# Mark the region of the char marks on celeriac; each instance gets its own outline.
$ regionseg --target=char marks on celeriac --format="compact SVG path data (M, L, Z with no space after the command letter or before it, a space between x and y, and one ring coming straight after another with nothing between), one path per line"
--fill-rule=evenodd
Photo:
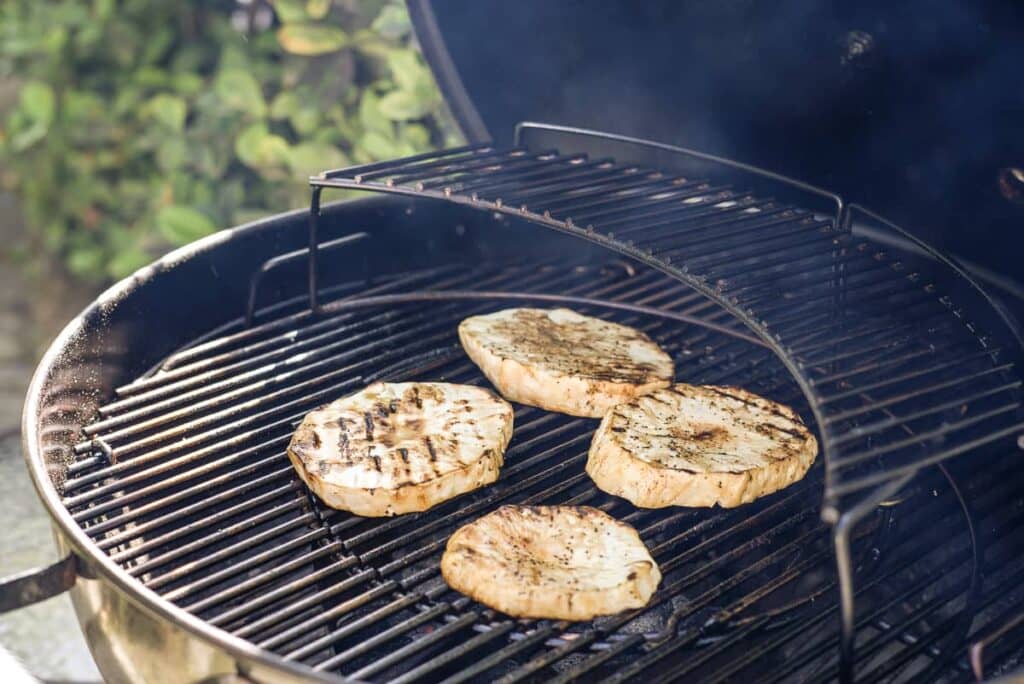
M442 574L451 587L499 611L515 617L582 620L645 606L661 581L660 571L635 529L597 509L585 506L529 506L507 505L462 527L449 539L441 563Z
M678 385L655 391L615 407L606 415L593 438L586 470L602 490L624 497L641 507L684 506L737 506L801 480L817 454L817 441L791 408L735 387Z
M303 480L327 505L363 515L390 515L421 510L497 479L505 450L512 433L512 407L484 388L443 383L379 383L308 413L289 444L288 454Z
M465 319L459 326L460 339L468 355L507 399L576 416L601 417L611 406L658 387L670 385L673 374L673 361L650 337L636 329L601 319L582 315L568 309L514 308Z

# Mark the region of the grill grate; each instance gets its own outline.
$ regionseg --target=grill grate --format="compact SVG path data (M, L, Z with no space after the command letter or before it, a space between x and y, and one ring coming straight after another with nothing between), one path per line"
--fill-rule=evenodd
M423 514L371 521L324 509L306 495L282 452L300 416L328 396L375 379L428 378L483 382L455 346L455 323L486 304L457 300L425 320L408 307L358 309L320 318L293 314L208 341L168 360L170 369L128 385L88 431L110 446L116 461L105 466L86 453L66 487L66 504L97 544L139 580L179 606L266 649L321 670L372 680L414 681L592 677L675 676L683 670L723 676L755 666L762 674L780 645L751 648L747 641L786 644L805 639L809 627L822 631L803 659L816 664L835 650L833 587L828 529L817 520L823 467L817 465L802 483L743 509L727 511L641 511L595 490L581 470L594 422L518 407L516 433L499 484ZM636 526L664 570L664 584L649 608L583 625L505 619L448 590L436 571L443 544L455 527L506 501L594 504ZM701 300L685 286L655 272L490 266L429 271L377 285L377 295L405 287L507 287L653 304L668 311L691 311ZM625 312L593 310L643 327L676 357L680 375L704 382L738 382L800 407L801 394L768 350L717 332ZM940 532L930 514L942 510L947 530L960 530L954 553L961 576L971 560L961 518L950 505L948 488L938 484L940 497L918 495L896 507L910 512L915 544L895 548L882 566L869 551L886 548L892 522L885 508L860 532L865 596L903 578L908 596L924 593L941 580L932 574L908 582L897 571L922 565ZM192 367L212 375L199 387L238 392L229 399L166 420L152 421L177 405L199 406L186 389L168 399L164 389L190 377ZM352 331L343 346L323 356L312 353L285 371L280 367L296 356L275 352L296 347L328 330ZM878 633L885 643L919 623L913 616ZM357 331L385 324L396 326L389 337L360 338ZM992 472L985 482L1000 483L999 472ZM725 320L727 314L713 311L707 318ZM290 391L267 400L285 384ZM725 666L715 658L732 653ZM989 502L1000 492L986 490Z
M353 188L441 199L490 211L501 211L590 239L666 271L713 298L769 341L804 385L823 432L827 472L825 494L828 518L851 506L843 499L898 479L972 449L1023 432L1018 378L1002 350L965 320L930 274L914 270L847 228L854 214L842 213L832 219L706 181L604 158L592 161L585 155L483 145L324 173L312 179L316 207L322 188ZM813 378L803 368L831 364L834 372ZM968 405L962 399L964 390L983 393ZM956 404L968 408L951 420ZM680 156L688 151L670 148Z
M313 669L374 681L675 679L689 673L713 681L750 678L827 680L839 674L836 587L830 532L816 514L843 496L890 485L888 505L874 507L852 535L850 571L858 573L857 658L868 678L960 679L968 673L962 642L946 638L972 610L978 616L961 637L998 646L1020 604L1019 506L1013 506L1013 459L992 443L1019 430L1019 379L988 338L980 338L927 278L829 219L721 186L575 154L473 147L324 175L323 183L430 196L508 213L587 237L657 267L508 264L448 265L330 289L335 299L306 312L284 309L246 329L231 326L168 358L157 371L121 388L89 427L65 482L64 503L98 546L147 587L209 623ZM596 490L581 469L595 422L517 406L516 431L498 484L423 513L380 521L324 509L299 483L283 453L294 426L309 409L375 380L430 379L484 383L458 347L455 326L465 316L550 292L591 304L573 307L642 328L675 357L678 378L700 383L737 384L792 405L817 424L829 453L799 485L735 511L640 510ZM666 577L648 608L583 624L509 620L447 589L437 569L444 543L456 527L505 502L590 504L636 526ZM946 478L929 468L896 498L893 483L956 453L989 445L987 466ZM958 478L972 502L979 544L958 505ZM434 300L428 315L418 305L426 291ZM765 336L752 343L741 321ZM973 593L970 581L979 564L984 571Z

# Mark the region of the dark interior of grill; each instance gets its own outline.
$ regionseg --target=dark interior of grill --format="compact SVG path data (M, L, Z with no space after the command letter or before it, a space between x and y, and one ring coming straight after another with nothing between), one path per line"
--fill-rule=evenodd
M1017 666L1024 637L1024 498L1015 437L1020 431L1020 384L995 335L982 334L972 293L925 254L894 254L877 248L824 211L789 203L786 189L770 196L746 190L764 181L664 173L666 152L639 163L613 162L604 153L542 147L507 151L484 147L346 173L347 185L415 195L372 204L328 206L320 218L319 312L308 310L302 214L256 238L262 246L227 268L249 275L274 256L257 285L253 322L244 322L248 277L228 278L216 304L168 317L165 349L133 350L130 322L110 322L105 351L129 356L133 373L107 378L112 390L83 416L74 459L56 471L68 510L98 546L140 583L206 622L314 670L369 681L672 681L688 675L703 681L829 681L841 675L840 600L833 527L821 518L859 512L848 533L856 676L864 681L964 681ZM642 510L596 489L582 470L595 422L516 405L515 432L499 482L419 514L373 520L327 509L299 482L283 450L305 412L374 381L435 380L487 384L457 344L456 325L466 316L514 305L559 305L643 329L673 356L681 382L736 385L791 405L834 451L797 484L742 508ZM437 568L445 542L454 529L505 503L591 505L635 526L662 569L664 580L647 608L584 623L510 619L448 589ZM773 345L756 336L729 305L772 333Z

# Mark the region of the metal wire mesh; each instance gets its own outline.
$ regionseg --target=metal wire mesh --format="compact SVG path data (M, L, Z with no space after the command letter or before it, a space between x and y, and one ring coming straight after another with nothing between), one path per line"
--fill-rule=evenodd
M1004 659L1020 602L1019 506L1014 506L1013 460L1000 442L1022 430L1016 370L927 276L828 218L719 184L573 153L470 147L322 175L319 186L356 187L446 200L533 221L598 242L651 267L566 268L559 264L444 265L331 288L334 299L310 311L282 310L248 328L232 326L168 358L158 371L123 387L89 427L65 483L65 504L97 545L143 584L209 623L315 669L371 681L674 680L689 674L709 680L828 680L841 673L831 538L819 511L923 469L911 487L873 511L852 536L857 588L857 657L864 677L954 681L967 675L964 640L982 639L992 660ZM817 429L828 452L800 484L741 509L643 511L594 489L582 469L594 422L517 407L514 438L499 483L421 514L374 521L325 509L301 486L283 452L292 431L307 410L376 380L432 379L484 383L457 345L456 324L466 316L553 291L587 312L643 328L674 356L679 380L742 386L797 407ZM507 502L594 504L636 527L663 569L664 582L648 608L583 624L511 620L450 591L439 577L437 559L454 528ZM987 467L959 473L982 540L973 540L952 484L927 467L967 451L986 458ZM975 592L970 591L979 547L985 572ZM429 312L409 294L435 293ZM514 292L501 301L466 294Z

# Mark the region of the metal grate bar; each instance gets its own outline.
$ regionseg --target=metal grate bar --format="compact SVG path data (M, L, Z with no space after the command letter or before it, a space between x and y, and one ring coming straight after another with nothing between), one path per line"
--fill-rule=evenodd
M244 521L220 530L216 533L196 540L191 543L177 546L171 551L152 557L131 567L129 572L136 577L151 573L153 569L164 566L195 551L232 538L237 538L245 531L256 527L261 523L273 520L287 513L292 513L298 511L298 500L292 500ZM315 522L315 515L311 512L289 519L250 537L245 537L225 548L161 574L153 579L144 581L151 588L158 588L176 579L250 548L262 541L279 536L282 532Z
M198 385L205 385L216 379L235 374L259 360L278 358L267 353L256 359L248 359L240 352L234 352L231 357L242 361L200 373L190 372L190 368L180 366L175 370L129 385L119 390L119 394L128 394L133 401L117 402L106 407L107 412L119 411L126 407L134 406L183 391ZM473 281L486 273L486 269L480 269L468 272L464 271L450 278L444 279L438 283L441 287L456 286ZM395 288L382 286L374 289L374 294L379 293L394 292ZM250 374L242 373L246 378L253 377L252 370ZM217 385L218 390L225 385Z
M952 424L946 424L936 429L915 434L912 438L908 438L896 441L834 461L830 466L836 469L846 468L851 465L883 455L887 455L904 448L918 445L922 439L929 440L945 436L949 434L1005 414L1015 412L1020 404L1012 402L970 417Z
M456 647L445 651L439 656L391 680L392 684L406 684L418 680L441 667L467 655L476 649L506 635L515 627L515 623L511 621L504 621L495 625L491 625L487 630L461 643Z
M503 197L498 197L493 200L497 205L521 206L527 202L546 198L568 196L574 198L593 195L600 189L607 191L616 187L623 178L639 177L649 180L660 178L657 173L634 166L620 167L610 165L592 170L582 171L575 167L562 174L562 180L533 188L522 188Z
M285 659L296 660L308 657L328 647L333 643L338 642L355 634L364 629L373 628L378 624L399 611L409 608L424 600L424 597L418 594L408 594L387 604L360 618L328 634L284 655Z
M610 189L608 184L598 185L583 192L575 193L571 196L545 204L546 210L552 215L566 215L578 209L614 201L617 205L626 199L631 197L668 192L680 188L694 186L681 177L664 176L661 174L650 174L633 180L615 183Z
M330 587L296 601L290 601L284 609L270 613L259 619L245 624L233 631L239 637L246 637L257 632L261 629L299 613L308 608L314 607L326 599L373 580L375 575L372 570L363 570L340 582L334 581ZM244 604L218 614L208 621L216 626L226 625L279 599L287 597L297 589L313 585L339 571L354 567L356 559L351 556L308 575L291 585L286 585ZM388 589L395 588L388 585Z
M360 174L388 168L401 168L411 163L418 162L422 160L448 158L464 155L471 155L490 151L493 147L489 144L473 144L442 150L435 150L408 157L398 161L392 160L370 163L357 166L322 172L321 177L327 179L355 173Z
M463 193L470 192L474 194L485 191L499 193L507 189L517 189L528 183L561 178L567 168L580 169L589 169L605 167L614 161L608 158L589 160L587 155L576 155L557 158L531 165L532 170L519 170L497 174L479 174L476 178L462 179L447 179L433 183L428 187L433 188L443 187L443 195L449 196L456 192Z
M383 658L352 673L351 677L355 679L361 679L372 676L390 666L403 661L412 655L429 647L436 645L442 640L468 627L480 618L476 612L470 612L458 618L425 636L418 639L407 645L392 652Z
M614 206L604 208L598 211L574 212L575 220L587 222L599 220L604 232L613 231L621 238L644 232L640 225L641 220L678 218L685 219L746 214L755 215L775 207L775 203L770 200L760 200L748 194L736 192L723 185L715 185L705 182L697 182L693 184L682 185L679 189L660 193L653 199L642 198L632 203L617 202L617 198L611 198L600 204L607 205L614 202Z
M442 684L457 684L471 679L505 661L516 657L522 652L535 647L555 633L555 629L551 627L541 627L521 639L513 641L502 649L493 653L488 656L469 665L460 671L443 680Z
M524 151L506 154L501 152L479 155L471 159L445 163L429 164L416 169L409 169L399 174L388 174L387 184L412 184L418 188L426 188L424 181L436 178L442 178L474 171L492 169L500 169L504 171L522 166L530 168L534 162L551 160L559 157L554 149L535 153L528 153ZM364 176L364 181L372 179Z
M271 320L239 331L212 338L171 355L161 366L166 370L172 370L183 364L196 362L213 352L243 344L269 333L291 327L289 334L301 330L314 317L308 310ZM343 288L346 294L351 294L358 289L361 295L371 292L385 292L403 288L420 286L426 281L447 275L457 274L465 269L459 265L448 264L434 268L420 270L394 277L383 278L381 284L367 288L364 283L352 283ZM116 393L120 396L132 395L150 384L154 378L145 377L117 389Z
M183 474L167 478L163 478L148 486L122 494L113 500L98 502L81 511L73 512L73 517L77 522L84 523L94 517L149 497L162 490L173 487L188 480L206 475L220 468L243 462L248 457L272 446L285 447L288 437L279 437L254 447L222 457ZM135 484L169 472L178 466L198 461L204 456L215 453L219 450L211 447L206 453L198 454L194 452L154 465L143 472L121 479L120 484ZM250 466L254 468L281 462L276 454L272 459L264 459ZM64 501L70 510L80 505L73 497ZM99 521L86 529L104 530L106 521ZM170 504L180 499L177 493L166 498ZM115 492L118 488L112 487L109 492ZM220 446L234 446L234 443ZM205 486L212 486L207 481Z
M300 485L291 479L284 484L258 495L247 499L242 502L221 510L199 522L192 522L158 536L148 537L145 541L109 555L118 563L144 554L155 548L165 545L181 537L191 535L208 527L219 525L228 519L286 495L293 495L300 490ZM167 519L158 519L157 521L144 524L131 531L135 534L142 534L151 529L168 523ZM110 548L118 545L117 537L105 539L100 548ZM193 510L184 509L182 513L186 515L206 507L206 502L198 502Z
M949 564L937 568L927 563L927 557L943 550L936 542L947 539L949 525L959 514L946 508L949 513L937 520L928 514L932 509L944 507L933 499L925 501L923 507L914 513L915 527L911 532L910 543L900 549L899 555L889 561L890 567L858 588L858 595L864 595L878 587L883 587L915 565L920 564L930 569L915 582L872 612L859 618L857 623L862 627L876 620L893 606L924 590L928 585L945 577L950 572L949 567L959 567L971 559L965 538L956 543L961 547L949 556ZM748 667L766 654L776 651L784 644L800 636L811 634L816 626L836 612L837 604L825 604L821 611L781 631L778 637L768 641L740 657L708 680L718 681L723 680ZM821 657L835 647L836 634L831 641L820 642L813 649L787 660L785 668L775 673L772 681L784 680L801 667ZM994 501L997 506L1000 500L991 490L986 498L990 511ZM999 478L988 478L989 481L999 482Z
M314 666L318 670L334 668L358 656L368 652L417 627L443 615L451 607L446 603L441 603L398 625L383 631L361 643L336 655L329 659Z
M966 383L977 383L980 378L1001 375L1012 368L1011 364L1004 365L984 370L970 376L961 376L948 380L937 382L925 387L887 397L872 405L859 407L828 414L826 418L826 424L831 425L870 413L905 402L918 399L923 396L935 393L939 393Z
M888 473L880 473L850 480L834 487L832 492L836 495L845 495L877 484L883 481L897 477L927 465L933 465L963 453L974 450L1005 439L1017 436L1024 431L1024 422L1019 422L1008 427L944 450L929 455L918 460L911 464L900 466Z
M711 185L704 181L691 181L677 176L667 181L660 181L649 189L643 187L625 192L619 192L601 199L572 200L560 205L558 214L569 214L577 221L585 224L598 219L606 230L623 223L615 219L629 216L636 220L666 213L681 211L688 213L714 214L717 210L709 206L713 199L705 196ZM724 200L737 198L733 192L722 190L712 196ZM702 194L698 199L694 199L693 190L699 190ZM738 205L748 200L740 199Z
M645 233L638 242L644 248L669 254L682 246L690 249L693 245L709 243L729 245L730 241L755 231L802 220L802 215L786 207L776 207L770 209L737 217L726 209L708 216L690 217L665 216L648 222L630 222L634 232ZM670 229L657 231L652 229L663 227ZM616 235L621 239L625 235L620 232Z
M998 394L1008 393L1018 389L1022 386L1021 381L1015 381L1010 383L990 388L976 393L958 397L947 402L916 411L896 415L852 428L835 441L837 445L865 438L886 430L909 424L921 418L934 416L956 408L963 405L967 405Z
M392 594L397 587L392 582L385 582L354 598L344 601L327 611L319 612L314 619L301 622L289 628L259 642L259 647L270 649L286 644L311 632L318 627L329 623L333 620L353 612L355 608L360 607L374 600Z
M572 212L572 220L591 225L591 221L600 220L603 227L609 232L619 226L633 224L622 220L605 220L606 217L620 213L621 205L631 196L614 193L605 186L592 192L578 192L563 201L546 203L546 214L567 219ZM657 204L670 203L669 207L661 211L696 211L706 207L709 195L725 198L730 196L728 185L714 186L704 182L685 182L677 178L665 179L657 175L647 180L635 181L631 183L618 183L613 187L620 188L625 185L655 188L649 195L658 197ZM656 200L647 200L643 203L649 206L655 204ZM639 221L642 217L634 210L635 221ZM653 220L653 212L649 219Z
M264 585L297 569L331 554L341 554L344 550L339 542L331 541L303 555L297 557L285 563L276 564L274 568L248 580L235 584L215 594L209 595L184 606L190 612L196 613ZM246 568L232 566L223 570L203 577L196 581L167 592L164 596L173 601L179 601L198 591L228 580ZM250 566L257 567L265 561L297 548L303 547L325 535L326 531L321 528L309 532L290 541L253 557Z
M457 148L454 154L448 154L436 152L418 155L400 160L363 165L352 170L359 175L355 176L359 182L365 182L377 178L405 173L444 164L451 163L455 160L470 159L482 155L492 155L497 154L510 157L526 154L526 149L516 148L505 150L496 150L491 146L484 146L475 149Z
M123 526L129 525L116 534L104 536L96 541L100 549L106 550L124 543L151 530L170 524L178 524L185 517L237 498L238 490L232 485L256 469L252 467L239 473L233 472L220 477L215 481L207 481L167 498L152 502L143 507L133 508L130 513L114 518L110 518L88 528L89 534L95 539L104 532ZM175 509L144 522L134 522L147 513L169 509L173 503L208 491L218 484L230 484L231 486L217 494L206 497L192 504ZM246 482L246 489L252 489L284 479L291 480L291 467L281 467L267 474Z

